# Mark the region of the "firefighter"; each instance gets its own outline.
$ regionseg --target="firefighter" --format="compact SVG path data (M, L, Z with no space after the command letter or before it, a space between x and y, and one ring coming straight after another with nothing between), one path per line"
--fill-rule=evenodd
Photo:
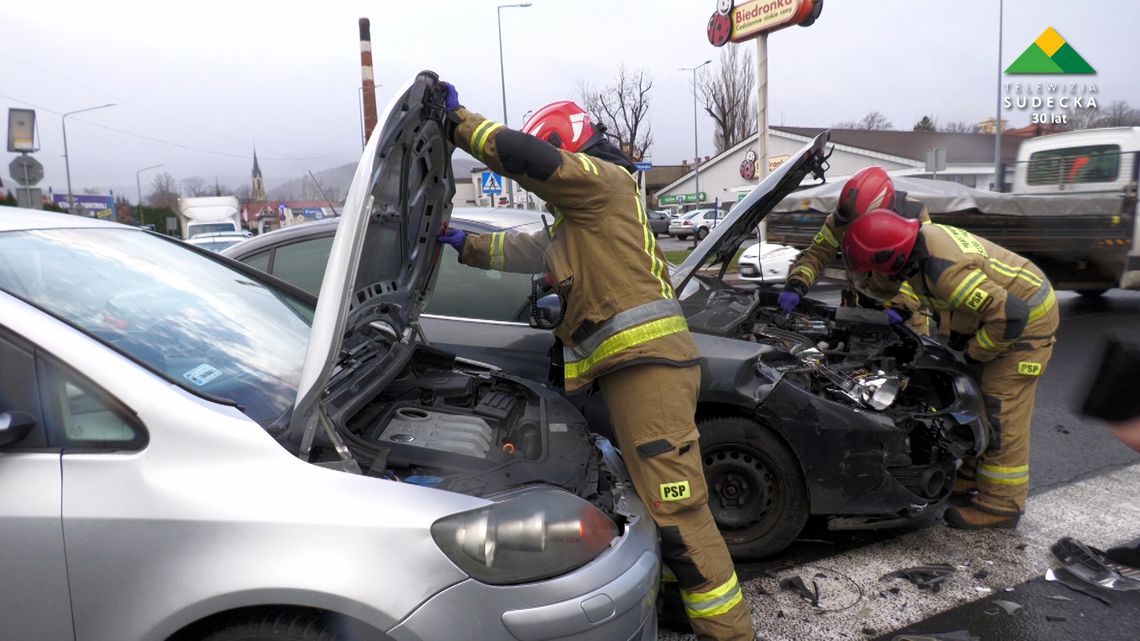
M726 546L710 511L694 416L700 376L698 351L673 290L666 262L652 232L630 160L604 137L583 109L569 100L553 103L537 110L518 132L460 107L454 86L445 83L454 144L545 200L555 219L548 229L532 234L495 233L476 235L449 228L439 239L458 249L462 263L482 268L527 273L545 272L544 278L564 300L563 317L553 330L563 345L565 389L569 393L598 384L608 404L613 427L636 488L647 503L660 532L663 561L678 579L686 612L700 640L754 641L751 619Z
M889 210L880 209L860 217L848 227L842 247L850 269L873 271L909 284L922 302L947 317L953 337L962 336L965 358L979 381L993 435L988 448L977 461L963 465L959 480L976 484L976 492L968 506L947 508L944 519L953 527L966 529L1015 528L1024 510L1028 492L1030 429L1036 386L1051 357L1060 318L1054 291L1042 271L1032 262L985 239L953 227L906 219Z
M822 271L838 254L845 231L853 220L865 213L878 208L892 209L904 217L930 223L930 218L924 204L895 189L893 182L882 167L870 166L855 173L842 187L836 211L828 215L812 243L805 249L791 266L786 286L778 298L778 304L785 313L793 311L814 285ZM921 335L929 335L929 319L914 293L905 285L901 291L887 279L876 273L849 273L848 278L855 291L885 305L888 317L893 324L904 322Z

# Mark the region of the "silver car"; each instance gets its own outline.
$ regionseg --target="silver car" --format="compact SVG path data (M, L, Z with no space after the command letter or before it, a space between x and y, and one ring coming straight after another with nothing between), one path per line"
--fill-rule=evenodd
M554 392L424 345L418 340L417 313L433 286L439 251L435 238L448 219L453 189L435 76L423 73L392 103L367 147L345 205L319 298L236 262L138 229L71 216L0 207L0 595L0 640L154 641L204 639L516 640L650 640L657 634L653 602L659 569L655 531L612 446L587 432L581 415Z

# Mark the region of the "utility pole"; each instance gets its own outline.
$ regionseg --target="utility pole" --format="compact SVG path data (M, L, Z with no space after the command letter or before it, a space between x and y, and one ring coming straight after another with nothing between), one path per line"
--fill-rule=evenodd
M694 124L694 175L695 187L694 191L698 194L700 193L699 176L699 170L700 160L698 144L698 120L697 97L697 70L711 63L711 58L696 66L687 68L679 68L683 71L692 71L692 77L693 106Z
M1002 48L1004 0L999 0L999 21L997 58L998 62L997 71L997 79L995 125L995 137L994 168L995 176L994 183L996 192L1004 192L1004 174L1001 157L1001 96L1002 74Z
M141 191L141 185L140 176L142 172L164 166L164 164L157 164L137 170L136 173L136 185L138 192L138 207L139 213L138 218L139 226L143 226L143 210L144 206Z
M67 194L68 212L73 214L74 202L70 175L69 156L66 129L66 118L71 115L79 113L101 109L116 106L115 102L64 113L61 118L63 137L65 166L65 170L67 182Z
M506 98L505 85L505 76L504 59L502 43L501 10L505 8L523 8L530 7L533 3L528 2L524 3L497 5L498 40L500 64L501 89L503 113L503 126L509 126ZM502 187L507 191L509 206L514 207L514 181L504 176Z

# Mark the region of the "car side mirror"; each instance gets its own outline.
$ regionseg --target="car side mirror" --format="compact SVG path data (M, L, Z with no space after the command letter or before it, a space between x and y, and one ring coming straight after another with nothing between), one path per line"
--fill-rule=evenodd
M36 424L35 418L27 413L19 411L0 412L0 448L18 443L26 438Z
M532 317L530 324L534 328L549 329L555 327L561 322L563 310L560 298L557 294L552 293L542 297L537 300L535 311L537 318Z

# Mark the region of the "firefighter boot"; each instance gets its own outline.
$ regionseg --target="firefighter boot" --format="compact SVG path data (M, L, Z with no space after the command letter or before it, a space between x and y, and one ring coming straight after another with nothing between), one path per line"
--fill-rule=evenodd
M982 529L1016 529L1020 518L1020 513L1000 512L979 506L976 503L966 507L951 507L946 510L944 517L947 523L952 527L959 529L973 530Z

